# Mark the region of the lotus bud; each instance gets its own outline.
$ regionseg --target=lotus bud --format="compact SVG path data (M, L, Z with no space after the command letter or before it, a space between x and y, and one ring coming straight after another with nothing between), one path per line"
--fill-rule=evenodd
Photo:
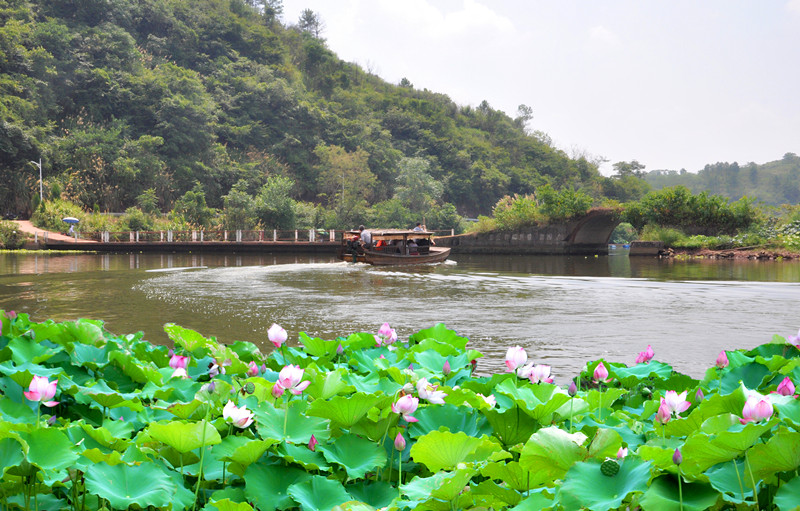
M47 423L48 426L53 426L55 425L57 420L56 416L50 416L52 417L48 418ZM121 420L121 417L120 418Z
M276 382L273 386L271 390L271 395L276 399L280 397L284 394L285 390L283 386L280 383Z
M260 370L261 374L265 374L267 370L267 368L266 364L262 364L260 368Z
M248 365L247 375L250 376L254 376L258 375L259 371L259 367L255 361L250 361Z
M415 386L414 384L409 382L410 383L407 383L403 386L402 391L405 394L413 394L415 390Z
M12 321L16 319L17 317L17 315L15 311L11 310L12 311L6 311L6 313L5 314L8 319Z
M672 457L672 461L677 465L681 464L683 460L682 455L679 449L677 448L676 448Z
M621 446L618 451L616 456L617 460L621 460L625 458L628 454L628 448L624 447Z
M716 360L716 367L720 369L727 367L729 365L729 361L726 353L723 349L723 351L721 351Z
M777 386L776 392L781 395L786 396L790 396L794 394L795 390L795 386L788 376Z
M450 360L445 361L445 362L442 370L444 375L447 376L451 373L451 367L449 361Z
M318 444L318 442L313 433L308 444L308 448L313 452L315 451L316 447Z
M394 446L397 451L404 451L406 447L406 442L404 438L400 432L399 431L394 441Z
M344 352L344 349L341 343L338 344L336 351L337 355L341 356Z
M576 381L572 381L569 386L567 391L570 397L574 397L577 393L577 386L575 382Z
M608 371L601 361L596 367L593 373L593 378L596 382L605 381L609 375Z
M698 389L695 395L696 402L699 403L704 400L704 393L703 393L701 388L698 388Z

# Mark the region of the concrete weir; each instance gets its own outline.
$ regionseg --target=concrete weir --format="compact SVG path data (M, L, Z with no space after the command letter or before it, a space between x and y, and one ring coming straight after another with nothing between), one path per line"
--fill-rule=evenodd
M534 226L513 231L502 231L441 237L435 238L438 246L452 247L452 253L493 254L544 254L565 255L608 254L608 242L612 233L620 221L615 210L603 208L594 208L582 217L561 223L544 226Z

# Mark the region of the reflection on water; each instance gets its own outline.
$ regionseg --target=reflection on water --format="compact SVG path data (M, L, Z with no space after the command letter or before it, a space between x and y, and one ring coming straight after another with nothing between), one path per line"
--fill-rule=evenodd
M505 351L510 345L524 345L533 361L550 364L560 382L575 374L586 361L602 357L630 364L647 343L654 347L656 358L673 364L676 369L699 377L722 349L748 347L771 340L772 334L789 335L800 327L797 310L800 299L800 264L795 261L675 261L614 255L606 257L456 256L447 264L413 268L382 268L338 262L327 256L168 254L113 254L25 255L0 254L0 307L30 313L35 320L87 317L105 320L109 329L122 334L142 329L152 342L168 342L162 325L171 321L224 341L249 340L267 349L266 333L271 323L279 323L294 335L301 331L327 339L357 331L374 331L387 320L402 337L441 321L471 340L471 346L485 354L478 368L484 372L502 371Z

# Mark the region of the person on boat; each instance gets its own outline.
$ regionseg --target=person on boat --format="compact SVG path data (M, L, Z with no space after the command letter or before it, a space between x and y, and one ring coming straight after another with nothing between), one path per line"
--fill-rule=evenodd
M360 235L361 244L363 248L371 248L372 244L372 236L370 231L366 229L364 225L360 225L359 229Z
M426 231L426 227L420 222L417 222L414 228L413 227L413 231L418 232L422 232Z

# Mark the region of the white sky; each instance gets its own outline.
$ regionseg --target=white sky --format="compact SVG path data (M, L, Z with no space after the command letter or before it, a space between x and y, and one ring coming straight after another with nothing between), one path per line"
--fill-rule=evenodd
M534 116L528 128L547 132L557 146L571 154L577 151L614 162L637 159L649 169L700 170L705 164L726 161L763 163L779 159L787 152L800 153L800 0L284 0L284 22L294 24L306 7L321 15L328 47L344 60L357 63L393 84L405 77L417 88L447 94L456 104L477 106L483 100L514 118L521 103L532 107ZM603 173L611 173L610 163L602 166Z

